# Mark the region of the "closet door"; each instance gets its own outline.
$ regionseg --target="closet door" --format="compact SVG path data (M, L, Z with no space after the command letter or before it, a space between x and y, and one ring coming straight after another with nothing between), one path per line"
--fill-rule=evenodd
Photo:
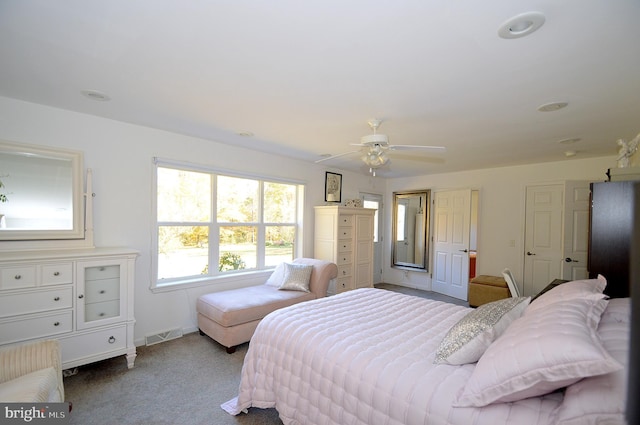
M562 272L562 279L569 280L582 280L588 278L588 271L587 267L588 259L588 236L590 205L590 185L588 182L576 181L569 181L565 183L564 222L564 234Z
M564 184L554 184L550 185L530 186L526 188L525 235L523 292L525 296L535 295L543 289L553 280L561 277L563 248L563 206Z

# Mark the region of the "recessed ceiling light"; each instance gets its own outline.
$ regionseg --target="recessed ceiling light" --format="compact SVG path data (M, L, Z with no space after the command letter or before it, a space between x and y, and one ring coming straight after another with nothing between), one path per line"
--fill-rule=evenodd
M566 145L575 143L581 141L581 138L568 138L570 139L565 139L558 141L559 144L563 144Z
M550 103L544 104L538 107L537 110L541 112L550 112L559 110L568 106L568 102L554 102Z
M499 27L498 32L499 36L506 39L519 38L531 34L543 25L545 21L545 18L543 14L539 12L527 12L515 16L507 20Z
M106 94L102 92L95 90L82 90L81 93L86 97L93 100L100 101L109 101L110 97Z
M82 95L92 100L101 101L108 101L111 99L110 98L106 93L95 90L91 90L87 89L81 91Z
M242 137L253 137L254 135L254 133L249 131L239 131L241 132L237 132L236 134Z
M567 150L569 151L565 151L564 153L566 157L571 157L576 156L577 152L573 150Z

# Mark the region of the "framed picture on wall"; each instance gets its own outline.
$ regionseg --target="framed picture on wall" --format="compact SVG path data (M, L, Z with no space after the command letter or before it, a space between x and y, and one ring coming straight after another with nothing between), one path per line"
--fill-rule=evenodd
M340 203L341 201L342 179L342 175L340 174L330 172L326 172L325 179L325 202L331 202Z

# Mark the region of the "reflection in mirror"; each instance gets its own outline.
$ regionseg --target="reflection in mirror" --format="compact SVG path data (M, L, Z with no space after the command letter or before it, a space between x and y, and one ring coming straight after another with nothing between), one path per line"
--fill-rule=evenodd
M428 246L427 241L429 218L429 206L430 190L407 192L394 192L392 262L395 267L416 269L426 271L428 270Z
M84 233L84 215L82 209L82 156L80 152L52 149L35 146L0 142L0 240L27 240L72 239L82 238Z

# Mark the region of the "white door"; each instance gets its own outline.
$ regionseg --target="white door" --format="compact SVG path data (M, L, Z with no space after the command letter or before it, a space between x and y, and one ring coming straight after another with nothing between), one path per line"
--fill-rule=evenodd
M567 280L579 280L588 279L587 261L588 257L589 202L590 196L590 189L589 182L567 181L565 185L564 238L562 272L561 278Z
M563 206L564 184L555 184L551 185L529 186L526 189L525 228L523 295L532 296L538 293L543 289L553 280L560 277L562 272L563 238Z
M373 244L374 248L373 275L373 284L381 283L383 282L382 271L382 236L379 231L379 229L383 229L382 216L379 212L382 208L382 195L366 193L362 193L360 196L363 201L363 207L377 210L376 211L374 217L374 240Z
M433 234L434 242L432 290L443 294L463 300L467 300L469 275L469 257L471 210L471 189L435 192L434 201L434 230Z

